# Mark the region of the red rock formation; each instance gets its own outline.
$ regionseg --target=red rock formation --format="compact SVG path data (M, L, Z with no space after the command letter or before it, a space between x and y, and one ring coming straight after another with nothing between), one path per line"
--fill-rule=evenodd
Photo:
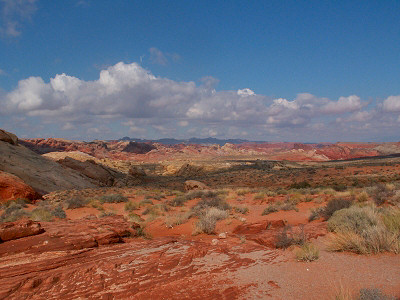
M28 185L22 180L16 176L5 172L0 172L0 203L21 198L23 199L34 200L39 198L39 196L33 189L33 188Z
M40 223L29 220L19 220L19 221L0 224L0 242L4 242L17 239L42 233L44 231Z

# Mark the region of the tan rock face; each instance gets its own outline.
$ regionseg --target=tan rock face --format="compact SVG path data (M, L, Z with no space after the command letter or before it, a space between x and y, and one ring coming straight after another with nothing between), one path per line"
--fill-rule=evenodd
M17 136L4 130L0 129L0 141L6 142L11 144L14 145L18 145L18 140Z
M17 239L42 233L44 230L39 223L31 220L19 220L19 221L0 224L0 242L4 242Z
M34 189L28 185L22 180L16 176L5 172L0 172L0 203L21 198L30 200L34 200L38 198L38 196Z

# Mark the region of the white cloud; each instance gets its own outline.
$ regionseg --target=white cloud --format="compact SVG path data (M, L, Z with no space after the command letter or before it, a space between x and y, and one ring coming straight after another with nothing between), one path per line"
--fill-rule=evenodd
M361 130L367 121L370 127L383 128L393 128L398 125L397 117L387 113L400 111L400 96L390 96L382 103L382 108L367 109L368 104L355 95L332 100L306 93L298 94L295 99L273 98L257 94L249 89L221 91L216 91L215 87L217 80L211 77L204 79L201 85L197 85L193 82L179 82L164 78L157 77L136 63L126 64L121 62L100 71L98 80L88 81L64 74L58 74L46 82L41 77L32 77L20 80L17 87L8 93L0 90L1 114L36 118L36 123L47 123L62 124L61 129L68 130L74 128L74 132L80 131L99 136L107 131L100 126L106 122L117 122L119 126L123 125L127 133L145 133L158 131L164 134L174 134L179 125L179 134L196 134L198 128L202 128L201 134L209 136L221 136L235 132L239 135L258 136L274 136L278 139L302 136L308 130L313 132L322 131L332 127L337 129L336 135L340 132L354 132L357 127ZM352 122L352 128L341 127L343 122Z
M154 64L166 65L168 63L168 59L166 57L163 53L163 52L158 49L154 47L153 47L149 49L150 55L150 61Z
M386 112L400 112L400 95L396 96L390 96L384 100L383 105L383 110Z
M21 30L22 24L26 21L30 21L33 15L37 9L36 4L37 0L0 0L1 8L1 14L2 24L0 28L0 32L2 36L16 37L21 34Z
M323 113L330 114L338 114L342 113L353 112L359 110L366 105L366 104L361 101L360 97L359 97L355 95L350 95L352 96L345 97L341 97L337 100L339 101L333 102L331 101L322 107L321 110Z

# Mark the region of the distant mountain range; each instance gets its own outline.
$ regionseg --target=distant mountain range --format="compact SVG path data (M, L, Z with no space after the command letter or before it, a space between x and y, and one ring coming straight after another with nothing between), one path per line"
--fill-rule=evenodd
M182 139L166 138L154 140L150 140L137 138L124 137L120 139L120 141L124 141L145 142L152 142L159 143L167 145L186 144L217 144L222 146L226 144L227 143L235 144L239 144L248 142L261 143L265 143L265 141L252 141L241 139L218 139L210 137L206 138L198 138Z

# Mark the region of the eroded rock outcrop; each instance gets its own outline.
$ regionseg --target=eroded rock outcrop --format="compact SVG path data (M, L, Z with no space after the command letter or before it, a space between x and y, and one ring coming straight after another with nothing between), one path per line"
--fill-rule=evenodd
M19 220L19 221L0 224L0 243L25 237L39 234L44 232L44 230L39 222L35 222L31 220Z
M10 200L14 200L19 198L23 199L32 200L39 198L39 196L32 187L31 187L18 177L8 173L0 171L0 203L5 202Z
M18 145L18 140L17 136L13 134L2 129L0 129L0 141L6 142L12 145Z

